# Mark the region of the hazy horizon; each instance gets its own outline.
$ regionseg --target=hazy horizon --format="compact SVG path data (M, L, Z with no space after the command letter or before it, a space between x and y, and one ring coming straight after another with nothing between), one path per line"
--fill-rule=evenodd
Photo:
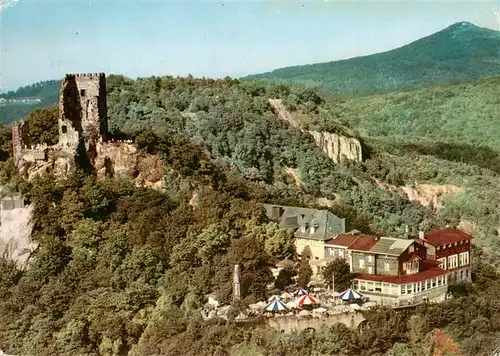
M282 67L338 60L382 52L399 47L441 30L457 22L466 21L478 26L498 30L498 4L493 2L390 2L386 3L325 1L321 2L239 2L235 1L161 2L76 1L54 2L9 0L2 3L4 7L0 13L1 58L0 91L11 90L43 80L58 79L68 72L100 72L123 74L132 78L155 75L192 75L198 77L236 77L270 71Z

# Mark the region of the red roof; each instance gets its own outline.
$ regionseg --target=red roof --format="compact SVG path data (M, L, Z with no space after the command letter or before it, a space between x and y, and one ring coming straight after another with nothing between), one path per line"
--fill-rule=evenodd
M352 250L363 251L369 251L377 242L379 238L379 237L367 235L357 235L358 238L351 243L348 247L348 249Z
M439 230L431 232L425 236L425 241L435 246L439 246L451 243L467 240L473 237L458 229L452 228L444 228Z
M424 260L423 263L425 269L421 272L414 274L402 276L373 275L367 274L356 274L356 279L363 280L396 284L403 284L423 281L431 278L447 274L447 271L437 266L435 261L429 260Z
M325 240L325 244L343 246L347 247L348 246L356 240L359 236L351 234L340 234L336 237L334 237L326 241Z

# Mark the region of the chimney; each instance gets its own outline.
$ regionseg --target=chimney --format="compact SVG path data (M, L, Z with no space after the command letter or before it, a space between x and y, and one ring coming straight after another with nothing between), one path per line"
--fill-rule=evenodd
M419 238L423 240L425 240L425 236L424 231L420 230L419 231Z
M234 265L233 287L233 302L241 299L241 286L240 281L241 271L240 266L241 265L238 264Z

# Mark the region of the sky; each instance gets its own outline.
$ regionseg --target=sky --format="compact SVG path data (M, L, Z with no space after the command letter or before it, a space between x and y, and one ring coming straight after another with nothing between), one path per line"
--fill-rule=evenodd
M500 30L499 16L500 0L459 2L455 1L425 2L400 0L396 1L338 1L330 0L314 1L223 1L78 1L0 0L0 92L43 80L62 78L65 73L98 72L121 74L134 78L155 75L192 75L196 77L236 77L273 70L280 67L338 60L390 50L436 32L456 22L467 21L479 26Z

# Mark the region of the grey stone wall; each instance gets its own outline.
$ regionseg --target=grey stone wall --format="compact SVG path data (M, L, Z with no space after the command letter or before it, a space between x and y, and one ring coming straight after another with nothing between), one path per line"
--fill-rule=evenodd
M343 324L350 328L356 329L366 318L362 316L362 312L354 311L352 312L329 316L322 316L321 318L307 317L303 318L294 316L288 317L277 317L268 319L268 324L272 327L278 330L286 333L290 333L295 331L299 332L306 329L311 328L318 329L325 326L331 326L338 323Z

